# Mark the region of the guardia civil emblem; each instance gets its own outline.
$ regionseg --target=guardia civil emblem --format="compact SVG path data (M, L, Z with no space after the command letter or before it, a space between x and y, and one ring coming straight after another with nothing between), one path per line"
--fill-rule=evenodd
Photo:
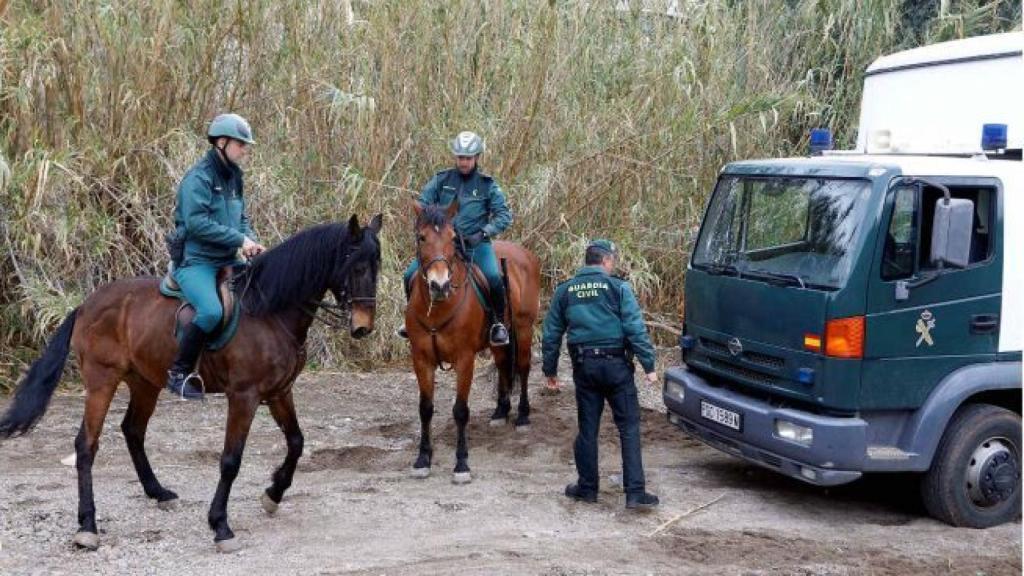
M934 341L930 331L935 328L936 322L931 312L927 310L924 310L917 321L915 328L916 332L920 335L915 346L919 347L923 342L930 346L934 345Z

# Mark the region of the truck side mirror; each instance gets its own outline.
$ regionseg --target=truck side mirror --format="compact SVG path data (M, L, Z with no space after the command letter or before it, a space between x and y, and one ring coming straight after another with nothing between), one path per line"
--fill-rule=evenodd
M974 206L972 200L946 197L936 202L933 221L930 261L934 264L940 266L947 265L958 268L965 268L969 263L973 222Z

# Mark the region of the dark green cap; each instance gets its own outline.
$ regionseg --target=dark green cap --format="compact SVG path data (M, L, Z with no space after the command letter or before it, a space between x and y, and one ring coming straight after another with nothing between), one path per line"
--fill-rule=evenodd
M587 249L597 249L613 256L617 256L617 248L613 241L605 239L595 239L588 244Z

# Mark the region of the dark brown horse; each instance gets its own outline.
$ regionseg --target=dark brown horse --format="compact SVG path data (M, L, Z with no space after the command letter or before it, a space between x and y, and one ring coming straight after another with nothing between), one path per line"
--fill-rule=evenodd
M470 268L457 252L455 233L451 222L458 210L457 200L447 208L415 205L417 250L420 268L415 279L406 313L406 323L420 395L421 438L418 457L411 472L414 477L428 477L431 465L432 449L430 436L436 369L446 364L453 366L457 376L457 388L453 414L457 427L456 463L452 482L465 484L471 480L466 433L469 416L468 400L471 388L476 354L489 347L488 316L479 301L470 282ZM540 266L536 256L520 246L506 242L495 242L494 247L497 257L507 262L510 323L514 337L510 346L490 347L499 370L499 391L496 409L491 417L491 424L505 424L510 410L509 394L516 377L521 386L515 427L524 431L529 425L528 375L530 370L532 333L539 311Z
M227 500L239 469L247 436L257 407L264 402L286 437L287 455L262 497L263 508L272 515L290 484L304 445L293 402L292 384L305 365L305 340L320 301L328 291L351 315L350 334L359 339L373 330L376 287L380 261L378 234L382 222L379 215L364 229L354 215L348 224L326 224L304 230L255 259L237 282L244 312L236 336L222 350L204 353L200 369L207 391L227 394L228 414L224 446L220 462L220 480L207 517L219 550L227 552L240 547L227 521ZM127 382L131 399L121 426L135 468L146 495L168 509L179 497L158 482L144 450L145 433L177 346L172 333L177 301L160 295L157 277L118 280L97 290L71 312L18 387L13 400L0 421L0 439L26 433L42 417L61 376L70 347L76 354L85 390L85 414L75 443L79 496L79 530L73 539L76 545L93 550L99 546L91 471L105 417L119 383Z

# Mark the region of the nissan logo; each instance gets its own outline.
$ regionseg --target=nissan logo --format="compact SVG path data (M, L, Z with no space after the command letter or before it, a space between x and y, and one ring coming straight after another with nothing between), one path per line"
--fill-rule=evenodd
M734 337L728 341L727 346L730 353L734 356L739 356L743 351L743 346L741 342L738 338Z

